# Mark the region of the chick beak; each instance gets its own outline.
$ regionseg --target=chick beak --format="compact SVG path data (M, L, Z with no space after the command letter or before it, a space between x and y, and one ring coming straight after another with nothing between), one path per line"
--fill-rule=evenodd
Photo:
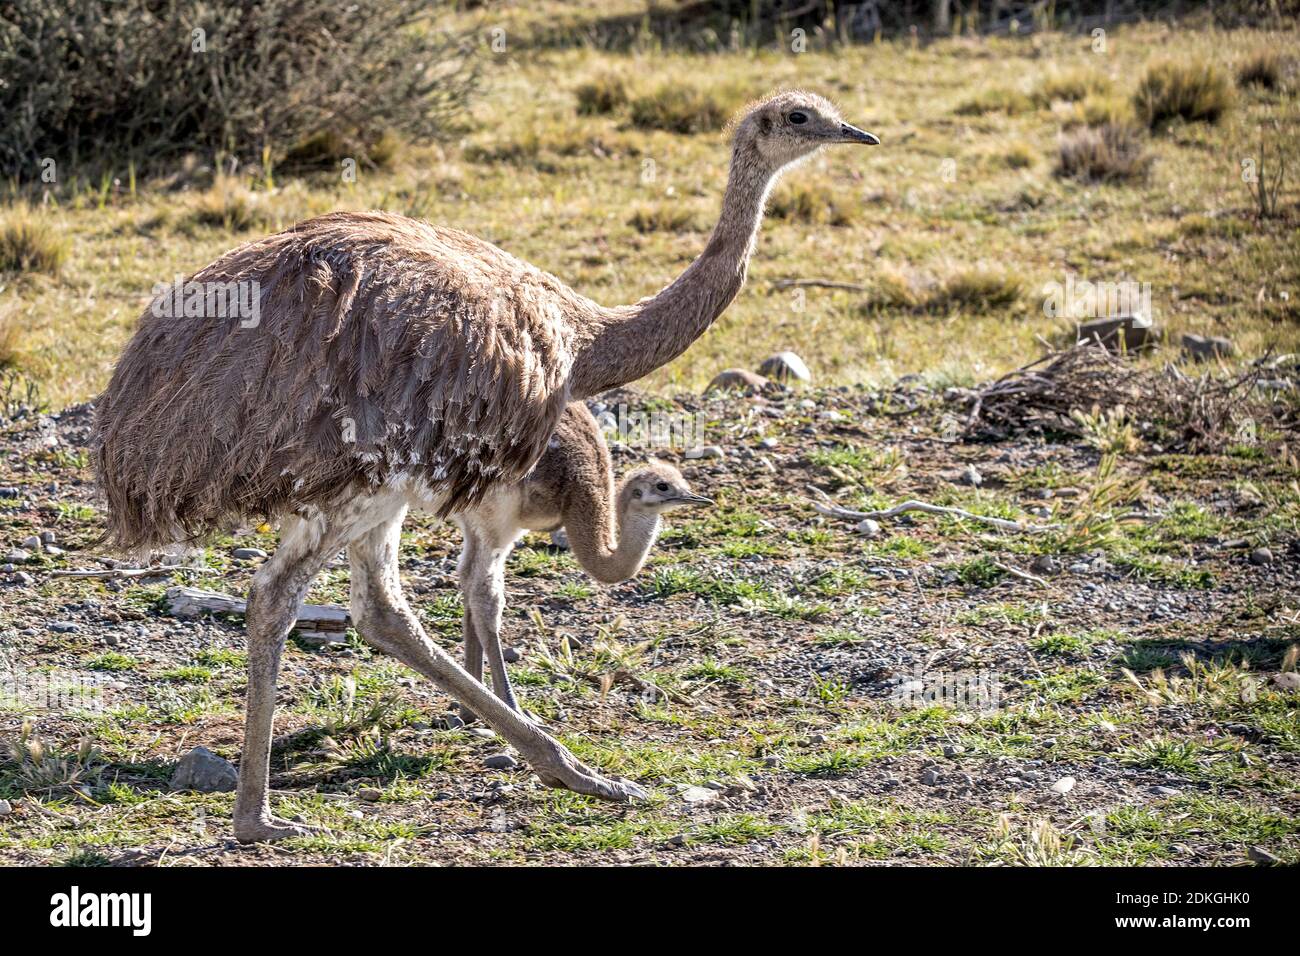
M689 492L685 492L676 496L673 500L676 502L689 505L716 505L712 499Z
M847 143L854 143L866 145L880 145L880 139L873 134L860 129L850 124L842 123L840 129L840 142Z

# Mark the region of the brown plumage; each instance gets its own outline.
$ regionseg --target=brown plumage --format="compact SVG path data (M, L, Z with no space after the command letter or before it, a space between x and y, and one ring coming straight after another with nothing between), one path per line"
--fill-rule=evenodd
M832 105L810 93L780 93L754 106L736 128L729 177L718 224L701 256L661 293L630 306L604 308L489 243L456 231L382 213L328 215L235 249L191 278L210 297L188 318L173 317L156 302L143 316L96 408L94 464L109 505L106 537L121 549L143 549L201 535L251 515L282 518L280 545L254 576L247 603L248 671L245 736L234 815L235 834L243 842L305 834L307 827L272 817L267 792L277 675L284 643L313 578L342 547L350 554L351 614L363 639L431 679L483 719L525 758L544 783L611 800L630 800L645 794L634 782L604 778L500 700L428 637L402 592L397 560L402 522L412 505L460 515L523 478L542 454L568 402L635 380L674 359L718 317L742 285L768 191L780 170L827 143L873 143L875 138L842 122ZM218 287L237 288L258 306L251 315L211 308ZM583 542L607 558L611 542Z
M96 470L108 502L107 539L120 550L138 550L201 536L253 514L271 518L303 506L325 507L405 473L419 479L437 495L442 515L478 501L495 481L517 481L536 462L567 401L635 380L672 360L709 327L741 287L768 190L782 168L829 142L870 142L814 94L791 92L758 103L736 128L732 165L720 219L702 256L661 293L631 306L603 308L547 274L474 236L385 213L336 213L303 222L279 234L239 246L190 278L193 283L256 283L261 322L249 328L236 317L176 318L146 310L96 408Z

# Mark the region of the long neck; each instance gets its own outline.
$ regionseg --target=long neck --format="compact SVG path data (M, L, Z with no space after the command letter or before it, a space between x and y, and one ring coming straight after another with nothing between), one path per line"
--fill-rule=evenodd
M656 295L632 305L603 310L595 321L592 334L577 355L570 378L572 399L584 398L640 378L672 361L703 334L732 301L744 283L749 258L753 252L766 198L775 176L751 143L739 140L734 148L721 214L703 253L679 277Z
M640 570L659 532L660 520L657 516L630 510L630 490L625 484L619 490L615 500L608 494L591 496L566 516L565 525L571 549L584 570L603 583L616 583L630 579Z

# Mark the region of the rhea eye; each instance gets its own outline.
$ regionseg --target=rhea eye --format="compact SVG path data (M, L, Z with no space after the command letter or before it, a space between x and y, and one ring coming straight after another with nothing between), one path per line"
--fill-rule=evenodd
M641 489L638 488L633 490L632 494L634 498L639 498L643 497L643 493Z
M669 485L665 482L659 482L656 487L658 491L663 492L667 492L669 489Z
M808 116L805 112L798 111L790 113L788 118L790 122L795 125L802 125L808 121Z

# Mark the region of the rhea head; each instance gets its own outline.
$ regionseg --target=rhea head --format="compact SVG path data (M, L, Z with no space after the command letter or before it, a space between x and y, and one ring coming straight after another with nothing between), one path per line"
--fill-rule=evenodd
M736 127L735 140L737 152L750 145L767 167L774 172L815 152L823 146L837 144L879 145L878 137L846 122L832 103L818 95L807 91L792 90L774 94L750 107Z

